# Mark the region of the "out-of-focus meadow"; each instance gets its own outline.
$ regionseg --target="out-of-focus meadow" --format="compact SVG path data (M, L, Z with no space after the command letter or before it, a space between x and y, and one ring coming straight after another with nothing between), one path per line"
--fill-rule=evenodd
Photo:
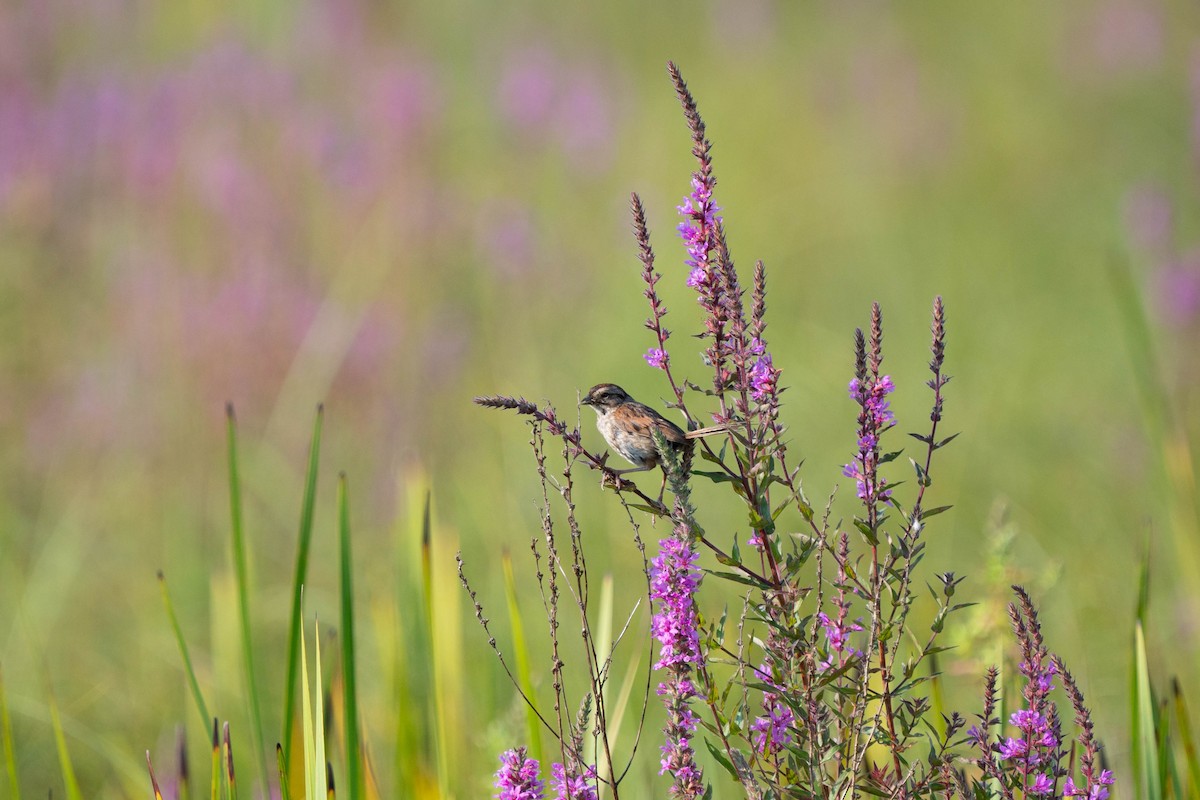
M317 403L327 406L308 617L337 618L332 474L347 472L353 513L366 721L385 787L393 781L395 658L413 624L411 523L431 486L437 611L461 666L452 790L481 797L521 712L470 617L449 556L459 546L494 612L503 608L497 558L508 547L526 577L528 540L538 529L537 488L523 424L470 405L474 393L523 394L572 415L577 391L611 380L653 403L668 390L641 356L651 344L626 204L633 189L646 201L680 374L699 321L674 228L691 169L688 135L663 66L678 61L709 126L730 246L738 263L767 262L772 348L788 389L784 413L811 497L827 496L854 446L855 407L847 398L853 331L881 301L900 430L918 430L929 412L924 382L930 299L942 293L949 313L947 430L965 432L944 455L933 493L956 509L938 520L925 569L969 575L958 596L981 601L955 655L970 665L956 698L969 714L990 651L969 634L1004 624L994 591L1020 578L1041 603L1050 643L1080 676L1115 765L1127 763L1127 672L1139 561L1152 542L1151 644L1161 677L1178 672L1200 704L1196 518L1177 493L1195 448L1200 320L1199 227L1200 11L1180 0L899 4L714 0L702 4L370 3L365 0L251 1L232 11L200 1L53 0L0 6L0 657L22 781L34 797L61 784L47 705L52 690L86 797L145 794L143 750L164 758L181 723L201 753L203 737L154 577L163 568L210 702L245 733L229 542L223 404L237 407L267 742L277 738L288 603L307 444ZM619 507L581 486L593 567L628 577L641 565ZM1144 302L1158 364L1148 367L1126 308ZM1163 416L1148 377L1161 375L1174 415ZM709 535L731 535L744 520L707 519Z

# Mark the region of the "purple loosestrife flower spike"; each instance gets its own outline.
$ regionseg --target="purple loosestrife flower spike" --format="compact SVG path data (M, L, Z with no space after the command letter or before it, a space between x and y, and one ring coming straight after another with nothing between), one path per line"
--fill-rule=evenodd
M763 709L766 714L757 718L751 726L754 748L761 756L776 755L793 741L792 729L795 723L795 718L793 710L781 702L777 694L768 692L763 694Z
M541 800L544 796L544 783L538 778L539 766L537 761L526 756L526 749L523 747L507 751L501 755L501 767L497 772L495 778L495 787L501 791L493 796L500 800Z
M552 768L551 787L555 800L597 800L598 796L594 784L596 774L594 768L588 767L583 775L576 776L568 775L563 764L553 763Z
M654 668L667 670L667 677L656 689L667 707L666 742L662 747L661 774L670 773L673 777L672 795L679 798L695 798L703 793L702 773L695 760L691 737L699 722L689 703L698 693L691 677L693 670L703 664L699 644L698 619L693 598L702 577L697 564L698 556L690 541L688 523L682 520L676 525L671 538L660 541L660 553L651 563L650 597L658 609L651 621L651 631L661 644L659 659Z
M651 348L643 357L650 366L659 369L665 369L669 363L669 354L664 350L660 348Z

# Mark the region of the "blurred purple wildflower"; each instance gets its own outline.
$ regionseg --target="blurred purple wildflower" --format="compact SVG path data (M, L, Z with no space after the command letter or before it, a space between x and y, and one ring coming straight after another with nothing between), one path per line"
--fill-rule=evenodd
M1157 275L1157 296L1158 304L1167 322L1177 327L1185 327L1200 319L1200 250L1194 250L1171 262L1161 265Z
M650 366L659 369L665 369L669 363L669 354L664 350L660 348L651 348L643 357Z
M501 767L495 775L495 787L501 791L493 796L500 800L541 800L544 796L544 783L538 778L539 765L536 759L527 758L525 747L509 750L501 755ZM561 764L555 766L561 769Z
M596 773L593 767L587 767L582 775L568 775L563 764L553 763L552 767L551 788L554 793L555 800L598 800L597 792L594 785Z
M508 62L502 69L497 95L500 112L512 126L524 132L535 132L545 128L551 116L557 90L555 78L560 68L552 55L544 49L536 48L510 54Z

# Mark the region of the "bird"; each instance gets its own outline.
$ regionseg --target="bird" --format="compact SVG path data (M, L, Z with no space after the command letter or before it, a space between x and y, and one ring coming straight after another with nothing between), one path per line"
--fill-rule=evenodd
M650 470L657 466L663 466L663 482L659 496L660 504L666 482L666 465L651 432L657 429L670 448L677 454L689 460L695 439L728 431L725 424L686 432L652 408L634 399L621 387L611 383L601 383L592 387L580 402L591 407L597 412L597 427L609 446L634 466L628 469L612 471L616 476Z

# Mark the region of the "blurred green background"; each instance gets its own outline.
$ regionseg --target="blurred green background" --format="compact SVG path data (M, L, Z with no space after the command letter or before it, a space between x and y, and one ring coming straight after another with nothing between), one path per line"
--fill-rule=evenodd
M231 593L223 405L233 401L241 424L261 673L278 695L305 454L315 406L326 402L326 437L309 613L336 619L332 480L339 469L350 475L365 647L383 652L409 556L401 537L428 480L443 557L458 542L488 602L501 602L495 559L506 546L521 556L538 527L536 483L523 424L470 405L475 393L523 394L573 416L577 391L611 380L651 403L669 390L640 356L651 345L627 207L630 190L646 200L679 373L706 376L690 335L700 327L674 227L692 167L687 132L663 65L678 62L709 126L731 251L744 270L760 257L768 265L770 342L787 387L785 415L811 498L831 492L854 445L855 410L846 395L853 331L881 301L900 432L925 428L929 302L942 293L949 313L947 430L965 432L935 467L935 500L957 506L933 526L926 570L970 575L959 595L981 600L1006 580L1023 579L1042 604L1049 642L1081 677L1116 765L1125 763L1126 679L1138 564L1152 539L1154 646L1163 674L1183 673L1199 703L1195 525L1162 463L1162 441L1193 449L1200 372L1197 141L1200 131L1200 10L1181 0L1079 0L980 4L723 0L687 4L373 3L366 0L251 0L234 9L200 0L51 0L0 5L0 654L23 780L36 797L59 782L45 698L57 696L87 797L145 793L141 752L166 753L179 723L201 740L154 574L164 568L208 692L244 730ZM517 708L478 631L464 628L460 796L484 796ZM639 563L620 509L586 480L578 490L596 567L627 576ZM1144 301L1178 431L1146 427L1146 374L1119 309ZM986 654L963 635L963 711L970 713ZM451 560L439 556L436 578L448 598L458 591ZM364 693L386 698L389 683L365 661ZM714 511L705 524L711 535L745 534ZM366 724L390 747L385 705ZM1118 288L1113 271L1130 270L1139 297ZM280 712L266 709L271 742Z

